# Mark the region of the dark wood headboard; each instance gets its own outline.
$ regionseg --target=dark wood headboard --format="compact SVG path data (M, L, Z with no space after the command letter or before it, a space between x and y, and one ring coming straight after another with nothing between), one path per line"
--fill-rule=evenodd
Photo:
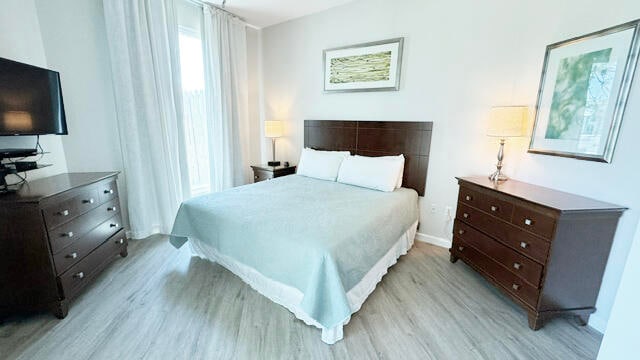
M318 120L304 120L304 146L319 150L342 151L349 151L353 154L368 156L386 156L403 154L405 158L405 165L403 177L403 187L415 189L420 196L424 196L425 190L433 122L362 121Z

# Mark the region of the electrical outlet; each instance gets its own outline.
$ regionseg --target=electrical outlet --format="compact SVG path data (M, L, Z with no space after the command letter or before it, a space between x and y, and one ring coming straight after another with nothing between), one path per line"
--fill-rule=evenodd
M437 211L437 204L431 204L431 213L436 213Z

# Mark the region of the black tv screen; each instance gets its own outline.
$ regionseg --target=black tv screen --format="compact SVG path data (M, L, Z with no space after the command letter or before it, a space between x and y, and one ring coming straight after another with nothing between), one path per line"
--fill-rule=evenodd
M51 134L64 135L68 134L59 74L58 72L21 63L6 59L0 57L0 135L40 135Z

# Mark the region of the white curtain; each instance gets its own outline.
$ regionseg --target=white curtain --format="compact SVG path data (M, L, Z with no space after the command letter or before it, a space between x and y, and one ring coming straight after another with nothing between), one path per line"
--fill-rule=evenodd
M213 191L218 191L231 187L247 183L250 179L249 162L251 147L248 104L247 53L246 25L235 17L210 5L203 4L203 52L205 72L205 95L209 145L209 153L211 161L211 187Z
M182 200L189 195L182 117L182 107L178 47L178 28L173 0L104 0L105 19L110 52L119 127L124 158L124 172L127 188L130 229L133 238L143 238L155 233L169 233L177 210Z

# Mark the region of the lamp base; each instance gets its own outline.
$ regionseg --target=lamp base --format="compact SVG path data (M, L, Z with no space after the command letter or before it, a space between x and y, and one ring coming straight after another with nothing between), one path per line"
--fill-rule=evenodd
M500 170L496 170L495 172L490 175L489 174L489 179L494 182L503 182L509 180L509 177L508 177L502 173L501 172Z
M499 150L497 156L498 161L496 165L496 171L492 173L489 177L490 180L497 183L498 182L503 182L508 180L508 177L501 172L503 166L502 162L504 154L504 149L505 139L503 138L501 139L500 140L500 145Z
M270 161L266 164L268 164L268 166L280 166L281 164L281 162L279 161Z

